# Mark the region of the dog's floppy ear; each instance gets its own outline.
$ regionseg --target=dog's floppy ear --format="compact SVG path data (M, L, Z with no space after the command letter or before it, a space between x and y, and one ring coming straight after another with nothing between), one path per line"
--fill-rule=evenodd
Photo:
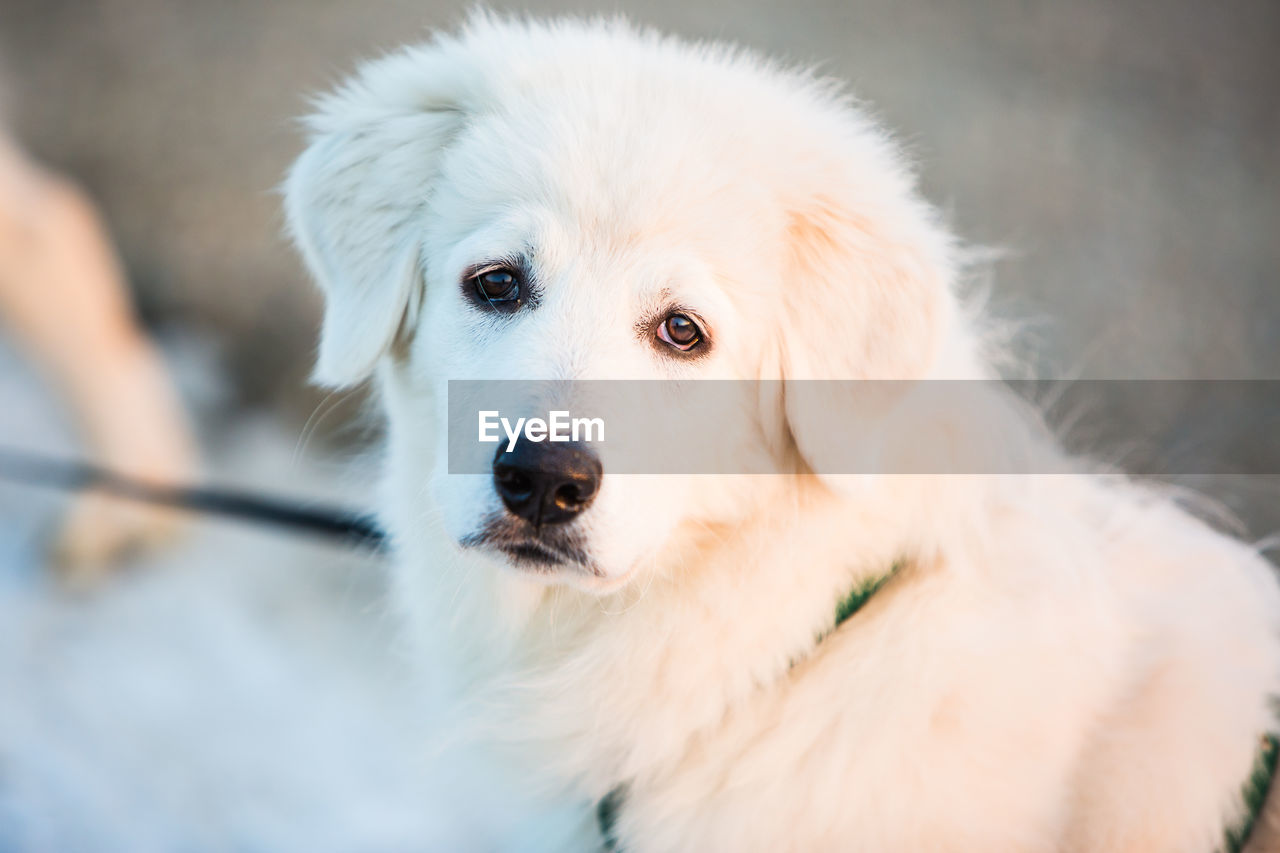
M792 380L911 380L967 375L976 370L954 289L951 239L929 206L916 196L911 175L880 148L874 157L855 160L883 164L858 174L842 163L830 168L810 192L791 199L786 234L786 291L779 356L784 384L783 415L794 448L810 469L820 474L866 472L866 458L878 453L877 423L886 423L910 382L851 382L835 385Z
M284 185L285 207L290 234L325 296L326 304L314 380L330 387L346 387L367 378L400 329L421 279L421 221L443 150L465 119L466 63L448 55L444 45L413 49L366 65L342 88L318 101L318 111L309 119L310 145L293 166Z

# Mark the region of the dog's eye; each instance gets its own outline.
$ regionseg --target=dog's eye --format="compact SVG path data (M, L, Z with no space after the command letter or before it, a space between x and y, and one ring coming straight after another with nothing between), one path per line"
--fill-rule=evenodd
M656 330L659 340L681 351L689 351L694 349L701 343L703 338L702 333L696 322L685 314L675 313L666 317Z
M472 277L471 282L477 297L482 301L494 307L511 307L521 299L521 283L518 273L507 267L495 267L478 271Z

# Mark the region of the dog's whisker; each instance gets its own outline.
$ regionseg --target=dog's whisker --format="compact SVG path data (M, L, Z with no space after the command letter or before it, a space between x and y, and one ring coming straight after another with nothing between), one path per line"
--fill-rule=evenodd
M291 455L291 465L297 465L319 427L327 417L339 408L341 404L353 392L337 389L329 392L318 402L304 423L300 431Z

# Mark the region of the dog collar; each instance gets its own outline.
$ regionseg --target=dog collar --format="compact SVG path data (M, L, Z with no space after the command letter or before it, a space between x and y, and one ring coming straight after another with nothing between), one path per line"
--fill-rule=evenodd
M1245 811L1234 826L1228 826L1224 833L1224 853L1241 853L1263 810L1280 761L1280 735L1268 733L1262 736L1251 773L1241 791ZM893 578L904 564L900 559L886 573L863 580L838 603L832 628L818 637L818 644L863 608L869 600ZM618 816L626 800L628 785L624 783L613 788L596 806L596 816L605 850L611 853L623 853L615 831Z
M1227 828L1224 839L1224 850L1228 853L1240 853L1248 840L1263 810L1275 777L1280 750L1280 736L1274 733L1268 733L1262 736L1252 771L1241 792L1245 810L1235 826Z

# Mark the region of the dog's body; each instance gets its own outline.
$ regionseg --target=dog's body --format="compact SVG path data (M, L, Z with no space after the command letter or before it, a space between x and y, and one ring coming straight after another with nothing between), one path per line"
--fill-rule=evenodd
M317 376L333 386L377 373L390 420L384 516L399 545L397 600L477 731L520 748L537 781L594 803L613 792L609 831L623 850L1212 850L1243 816L1241 797L1280 686L1280 597L1268 565L1251 548L1215 533L1162 497L1111 477L820 477L822 449L787 407L759 431L768 450L797 462L795 474L753 478L609 477L608 461L556 532L525 522L500 477L447 474L443 399L445 379L731 378L980 379L991 375L977 329L955 295L955 252L885 135L823 83L719 48L694 48L613 25L503 23L480 18L463 35L377 61L320 106L313 142L286 187L292 230L329 299ZM837 606L850 590L893 572L863 608L834 631ZM525 538L522 551L494 546L493 530Z

